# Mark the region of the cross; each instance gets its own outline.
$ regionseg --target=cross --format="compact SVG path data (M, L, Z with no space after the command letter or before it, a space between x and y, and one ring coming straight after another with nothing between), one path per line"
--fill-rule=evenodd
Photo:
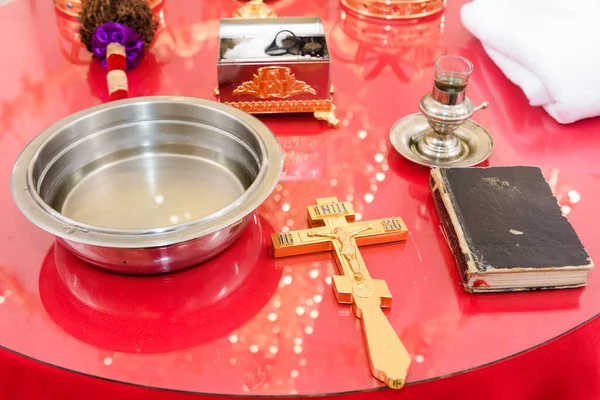
M308 207L308 215L309 229L287 232L280 232L272 235L273 253L276 258L325 251L335 251L340 274L333 276L333 286L338 303L353 304L354 313L361 321L373 376L392 388L400 388L404 385L410 362L410 356L380 307L391 307L392 297L385 281L371 278L359 251L359 246L387 243L407 240L408 230L401 218L395 217L369 221L355 222L355 214L351 203L338 201L336 197L317 199L316 205Z

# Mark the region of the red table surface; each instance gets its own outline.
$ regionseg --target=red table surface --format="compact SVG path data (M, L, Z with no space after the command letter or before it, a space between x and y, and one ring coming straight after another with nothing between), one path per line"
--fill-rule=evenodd
M55 243L53 237L26 220L12 202L9 189L10 170L19 152L40 131L73 112L106 101L105 72L82 47L68 40L71 21L55 14L51 0L17 0L0 7L1 66L0 88L0 314L0 398L72 398L84 398L102 398L109 393L144 399L180 397L182 392L222 395L275 396L347 393L351 392L419 398L443 398L448 393L495 398L506 391L516 398L593 398L599 389L600 351L596 343L600 326L595 320L575 330L600 312L600 275L592 270L587 288L545 292L472 295L463 292L451 254L439 229L439 220L426 184L429 170L404 161L391 147L388 130L398 118L418 111L418 100L431 88L433 59L446 52L466 56L476 65L467 93L475 104L489 100L491 107L473 116L494 136L495 148L486 165L537 165L543 170L593 260L599 259L597 197L600 193L599 119L560 126L540 108L531 108L521 91L507 80L485 54L480 44L460 25L459 10L464 1L450 1L444 14L412 25L391 25L363 22L344 12L336 0L279 0L271 3L280 16L317 15L323 19L332 56L332 75L340 127L334 130L306 115L260 117L278 137L286 154L281 183L259 210L248 230L228 251L201 266L174 274L142 278L113 275L84 264ZM360 327L349 307L337 304L330 286L335 267L330 253L274 260L269 249L272 231L306 228L306 209L316 198L333 196L352 202L360 220L400 215L411 230L408 242L361 249L371 275L386 280L395 300L387 315L413 358L406 388L399 392L374 391L382 386L370 374ZM230 16L239 3L225 1L167 0L160 12L163 22L156 42L137 69L129 73L130 95L182 95L211 99L215 86L219 19Z

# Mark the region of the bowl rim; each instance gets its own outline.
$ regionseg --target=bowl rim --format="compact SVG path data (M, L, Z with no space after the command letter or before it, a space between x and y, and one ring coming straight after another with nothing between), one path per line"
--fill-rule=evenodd
M274 190L282 173L284 160L282 148L275 134L259 119L234 107L210 100L181 96L146 96L114 101L94 106L79 111L56 122L34 137L19 154L12 170L10 184L13 200L22 213L33 223L44 230L67 241L95 246L117 248L144 248L161 247L185 242L216 233L225 228L242 222L244 218L255 211ZM262 155L260 159L261 163L257 176L249 187L231 203L210 214L188 222L170 226L136 230L118 229L95 226L70 219L55 210L41 198L34 185L32 167L44 144L70 126L94 114L104 113L116 108L126 107L149 103L178 103L211 109L219 113L235 119L253 133L259 144Z

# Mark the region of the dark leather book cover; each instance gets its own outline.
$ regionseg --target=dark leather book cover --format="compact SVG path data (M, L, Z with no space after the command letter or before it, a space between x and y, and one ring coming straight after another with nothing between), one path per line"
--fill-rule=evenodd
M510 167L467 168L433 168L430 177L430 186L445 237L453 253L465 287L469 291L498 291L544 289L582 286L586 284L587 271L593 267L593 263L568 219L564 216L558 203L540 169L536 167L516 166Z

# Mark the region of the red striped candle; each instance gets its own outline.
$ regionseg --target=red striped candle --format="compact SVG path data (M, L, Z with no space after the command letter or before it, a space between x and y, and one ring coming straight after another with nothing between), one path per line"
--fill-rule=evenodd
M128 86L126 72L126 50L124 46L118 43L110 43L107 47L107 67L108 71L107 76L107 81L110 101L115 100L124 99L128 97Z

